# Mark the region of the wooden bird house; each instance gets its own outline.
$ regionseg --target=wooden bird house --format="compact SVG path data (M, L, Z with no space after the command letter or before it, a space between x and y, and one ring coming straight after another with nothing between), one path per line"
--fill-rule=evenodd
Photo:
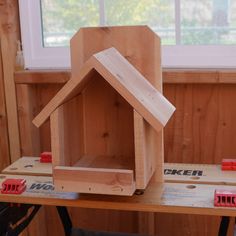
M136 189L144 189L155 171L163 173L163 167L157 163L163 163L162 148L162 130L173 113L175 109L161 93L161 87L155 88L161 80L159 58L159 44L158 38L148 27L118 27L81 29L71 42L72 56L72 77L48 104L38 115L33 122L38 127L50 117L52 158L53 162L53 175L55 187L60 190L90 193L125 195L132 195ZM151 40L146 46L147 52L140 48L147 39ZM133 49L131 44L134 37L138 42L133 42ZM145 62L145 58L148 58L148 52L151 59ZM87 35L91 37L87 44ZM158 61L158 63L153 63L152 59ZM90 43L93 37L94 45ZM146 32L147 36L141 35ZM138 34L142 39L137 38ZM143 65L150 62L150 65ZM162 181L161 177L157 181Z

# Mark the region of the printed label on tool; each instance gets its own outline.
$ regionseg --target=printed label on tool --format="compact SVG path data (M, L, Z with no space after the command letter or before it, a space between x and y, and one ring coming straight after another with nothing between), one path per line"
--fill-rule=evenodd
M201 170L191 170L175 169L164 169L164 175L170 175L185 176L203 176L203 171Z
M37 181L28 185L26 190L26 194L37 194L38 197L42 196L43 197L57 198L70 199L77 199L78 197L78 193L68 192L61 192L55 191L55 188L52 182L53 181L49 181L43 182Z
M53 191L54 189L54 188L53 184L43 183L34 183L28 188L31 190L40 190Z

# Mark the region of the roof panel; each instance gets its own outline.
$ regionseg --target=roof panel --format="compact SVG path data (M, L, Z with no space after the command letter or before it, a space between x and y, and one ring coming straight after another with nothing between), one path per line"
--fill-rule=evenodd
M34 124L39 127L50 115L54 110L64 102L79 93L84 87L90 78L92 78L93 72L95 70L102 75L102 76L121 96L125 98L127 102L157 130L160 130L167 122L173 113L175 109L173 105L156 89L152 86L140 72L132 65L114 48L110 48L93 55L83 66L78 76L69 80L66 84L39 114L33 121Z

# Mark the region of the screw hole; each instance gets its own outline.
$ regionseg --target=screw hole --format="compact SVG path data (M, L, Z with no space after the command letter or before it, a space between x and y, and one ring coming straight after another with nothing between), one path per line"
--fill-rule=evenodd
M194 185L187 185L186 188L191 189L195 189L197 187Z
M197 176L193 176L189 178L192 178L190 179L197 180L201 178Z
M34 166L32 165L26 165L23 167L28 168L32 168Z

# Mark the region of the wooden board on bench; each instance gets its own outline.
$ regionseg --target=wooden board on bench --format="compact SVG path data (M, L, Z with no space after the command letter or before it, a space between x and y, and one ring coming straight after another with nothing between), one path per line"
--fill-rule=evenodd
M174 183L163 183L165 184L150 183L144 193L140 195L126 196L114 196L90 194L83 194L55 192L52 182L52 177L34 176L23 176L0 174L0 185L6 178L22 178L26 179L27 185L26 191L19 195L14 194L0 194L0 202L10 202L34 204L64 206L88 208L101 209L127 210L134 211L157 212L168 212L188 214L236 216L236 208L214 207L214 191L219 185L194 184ZM233 186L220 186L220 189L231 189Z
M172 182L200 184L226 185L236 185L236 171L221 171L221 165L195 164L173 163L164 163L164 176L165 182ZM2 173L8 174L27 175L52 176L52 163L40 163L40 157L22 157L11 165L4 169Z

